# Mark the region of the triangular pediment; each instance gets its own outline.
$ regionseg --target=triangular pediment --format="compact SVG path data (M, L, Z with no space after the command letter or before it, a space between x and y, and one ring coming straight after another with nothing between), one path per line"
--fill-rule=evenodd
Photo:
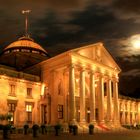
M120 72L121 70L113 58L110 54L105 48L102 43L95 43L97 44L93 44L86 46L82 47L72 50L72 52L76 53L81 56L85 57L89 59L97 62L110 67L113 68L117 68Z

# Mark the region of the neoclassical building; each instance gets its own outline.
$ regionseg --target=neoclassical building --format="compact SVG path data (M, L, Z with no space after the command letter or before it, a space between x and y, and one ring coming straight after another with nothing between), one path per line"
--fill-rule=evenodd
M129 124L140 123L140 109L139 111L140 102L135 99L129 99L119 96L118 90L119 74L121 70L107 50L105 48L102 43L93 44L71 50L50 58L48 52L30 38L26 36L12 43L3 50L0 55L0 115L9 113L8 114L12 114L11 123L18 127L22 127L25 123L34 124L34 123L41 124L48 124L53 125L58 123L65 124L76 124L79 126L85 126L92 123L98 126L102 125L108 127L117 126L118 128L122 124Z

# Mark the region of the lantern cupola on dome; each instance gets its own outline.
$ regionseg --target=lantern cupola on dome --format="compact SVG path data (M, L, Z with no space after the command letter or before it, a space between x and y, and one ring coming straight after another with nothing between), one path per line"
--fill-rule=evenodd
M31 10L27 10L22 12L24 15L25 13L25 35L22 37L21 37L16 41L12 43L3 49L3 50L0 56L0 63L4 65L8 65L9 66L14 67L18 70L22 70L38 63L42 61L47 59L49 56L46 50L38 44L34 42L35 41L31 38L30 37L28 33L28 20L27 15L30 11Z

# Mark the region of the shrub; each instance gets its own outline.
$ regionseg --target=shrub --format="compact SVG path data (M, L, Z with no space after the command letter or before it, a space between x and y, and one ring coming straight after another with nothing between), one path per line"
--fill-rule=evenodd
M33 133L33 137L37 137L37 133L39 132L37 132L39 128L40 127L36 124L35 123L32 127Z
M76 135L77 135L78 131L78 126L77 125L73 125L73 134Z
M94 129L94 125L92 124L90 124L89 127L89 129Z
M94 130L94 126L95 125L91 124L89 126L89 134L92 135Z
M30 125L26 124L22 127L24 127L24 134L27 135L29 126Z
M44 124L41 125L41 130L42 134L44 134L46 130L46 125Z
M45 123L44 125L43 123L40 127L45 129L46 127Z
M3 126L4 127L1 123L0 125L0 130L3 130Z
M40 127L36 124L35 123L32 127L33 130L38 130L39 128Z
M24 129L28 129L29 127L28 123L27 125L26 123L24 126Z
M11 129L11 125L7 124L8 125L4 125L3 128L3 139L8 139L9 137L9 133L7 132Z
M73 127L73 125L69 125L69 133L72 133Z
M56 124L58 125L55 125L55 129L61 129L61 125L60 124Z
M54 126L55 130L55 135L58 136L60 132L61 126L62 125L58 124Z

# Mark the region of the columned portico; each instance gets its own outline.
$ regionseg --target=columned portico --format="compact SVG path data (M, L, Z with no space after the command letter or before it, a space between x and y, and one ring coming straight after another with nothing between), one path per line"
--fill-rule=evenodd
M96 123L95 114L95 75L94 71L91 71L90 74L90 119L91 123Z
M82 70L80 72L80 121L81 123L85 123L85 114L86 116L85 112L86 108L85 110L85 70L83 67Z
M69 99L70 97L69 104L70 104L69 111L70 119L70 123L75 124L76 120L76 113L75 98L75 71L73 63L69 68Z
M110 78L108 78L107 81L107 119L108 123L112 122L112 91L111 82L112 82Z

